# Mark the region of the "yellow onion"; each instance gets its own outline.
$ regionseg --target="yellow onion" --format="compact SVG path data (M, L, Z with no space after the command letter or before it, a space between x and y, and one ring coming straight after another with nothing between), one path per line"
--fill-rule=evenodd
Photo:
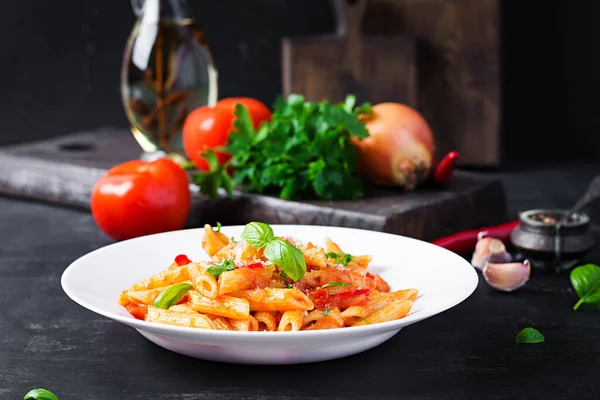
M353 142L358 150L359 160L358 172L363 178L376 184L401 186L407 189L412 189L426 178L430 172L435 150L435 143L433 135L427 121L414 108L398 103L387 102L373 106L373 114L361 116L371 137L361 140L354 138Z

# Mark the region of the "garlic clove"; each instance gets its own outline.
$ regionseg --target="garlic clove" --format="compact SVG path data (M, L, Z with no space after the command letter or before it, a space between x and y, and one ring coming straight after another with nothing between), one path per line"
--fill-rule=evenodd
M482 271L484 278L489 285L498 290L509 292L513 291L523 286L528 281L531 270L529 261L526 260L522 262L508 263L496 263L486 262Z
M496 238L479 235L478 239L471 261L471 263L475 268L482 269L486 262L499 263L506 263L511 261L511 257L502 241Z

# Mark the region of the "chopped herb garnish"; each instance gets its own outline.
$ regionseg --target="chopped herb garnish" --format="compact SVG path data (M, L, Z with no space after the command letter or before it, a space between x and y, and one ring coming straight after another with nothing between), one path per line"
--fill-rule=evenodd
M235 269L235 264L233 260L225 260L220 264L216 264L212 267L207 268L207 272L214 276L215 278L219 278L219 277L223 272L230 271Z
M217 222L217 228L213 230L216 232L220 232L221 230L222 225L221 224L220 222Z
M288 288L292 288L292 286L289 280L289 279L288 275L284 272L282 271L280 274L280 275L285 281L286 287Z
M368 322L366 318L362 318L362 321L366 323Z
M346 254L342 252L337 253L333 252L329 252L327 253L326 254L326 258L327 257L334 260L339 264L345 267L347 266L349 262L350 262L355 258L351 255L346 253Z
M323 311L323 316L327 316L331 310L332 309L327 308L329 309L327 309Z
M236 241L234 237L231 237L230 239L232 243L236 243Z
M350 284L349 283L335 282L330 282L322 286L322 288L337 286L337 287L342 286L350 286Z

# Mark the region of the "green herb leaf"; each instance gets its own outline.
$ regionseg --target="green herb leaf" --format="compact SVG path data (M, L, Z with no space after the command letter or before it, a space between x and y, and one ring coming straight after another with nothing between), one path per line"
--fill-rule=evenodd
M264 247L267 243L275 238L272 228L267 224L259 222L252 222L246 225L241 235L241 239L245 241L253 247L257 249Z
M577 310L581 304L586 303L593 304L600 303L600 267L593 264L587 264L585 265L579 266L573 269L570 274L570 279L573 286L579 297L579 301L574 305L573 309Z
M30 391L24 396L24 400L59 400L57 396L55 394L48 390L40 388L36 389L34 389Z
M345 254L342 252L336 253L332 252L328 252L327 254L326 252L326 257L333 259L338 263L345 267L355 258L349 254Z
M192 174L191 179L192 182L199 186L200 192L214 199L218 197L218 189L222 187L227 193L229 197L232 197L235 184L233 180L227 171L231 160L223 164L220 163L216 154L212 149L207 149L205 153L201 153L201 156L205 158L209 165L209 171L207 172Z
M232 243L236 243L236 241L234 237L231 237L230 240Z
M349 285L351 284L339 282L330 282L322 286L322 288L331 287L351 286Z
M367 319L368 318L364 318L363 316L362 321L366 323L368 322Z
M193 288L192 284L181 282L170 286L161 292L155 300L154 307L163 309L167 309L172 306L176 304L189 290Z
M516 344L530 344L541 343L545 341L545 337L537 330L535 328L527 327L522 330L517 334L516 339Z
M221 227L222 227L221 223L217 221L217 228L213 230L216 232L220 232L221 231Z
M265 257L281 268L289 277L295 281L299 281L303 277L306 272L306 264L304 255L300 249L296 248L293 244L281 239L275 239L268 242L265 247L264 252Z
M327 316L331 310L332 309L327 308L329 309L325 309L323 312L323 316Z
M219 186L233 191L233 183L243 186L247 190L260 193L278 194L281 198L290 199L313 197L328 199L355 199L363 196L363 181L355 174L358 164L358 153L351 141L354 136L360 139L370 136L364 123L358 115L373 113L369 103L356 106L356 97L349 94L343 103L335 104L325 101L319 103L307 101L302 95L292 94L285 99L277 98L271 120L263 122L258 129L254 128L248 110L241 104L236 104L234 128L230 133L224 152L232 155L230 161L233 173L232 181L221 166L211 164L211 172L194 176L194 182L201 184L202 192L211 195Z
M282 271L280 274L280 276L284 279L286 287L287 288L292 288L292 286L290 282L289 283L289 278L287 274L286 273Z
M235 269L235 263L233 260L227 259L228 260L224 260L221 264L215 264L214 266L207 268L207 272L212 275L216 278L218 279L223 272L230 271Z
M339 262L342 266L346 267L350 261L351 262L353 260L353 256L352 256L349 254L345 254L339 261Z

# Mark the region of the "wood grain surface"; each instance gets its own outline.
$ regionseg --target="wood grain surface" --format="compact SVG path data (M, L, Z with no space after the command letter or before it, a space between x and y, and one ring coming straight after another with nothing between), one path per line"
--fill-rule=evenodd
M303 94L308 100L315 101L329 100L336 102L343 101L346 95L350 93L355 94L360 102L366 101L374 103L389 101L397 101L413 106L417 106L417 42L414 37L403 35L367 35L362 32L363 17L368 5L369 0L333 0L332 4L337 11L338 27L336 35L321 35L310 37L286 38L282 39L282 70L283 92L285 96L294 93Z
M589 308L576 312L571 309L577 297L570 285L568 275L553 275L534 272L525 287L513 293L501 293L490 288L481 277L478 288L466 301L439 315L403 329L390 340L371 350L343 359L307 365L273 366L248 366L213 363L182 356L163 349L145 339L135 330L86 310L71 301L60 288L60 277L67 265L80 256L111 243L96 227L89 213L28 202L0 198L0 380L0 400L20 399L32 388L43 387L54 391L60 399L111 400L147 399L158 400L320 400L408 399L413 400L484 400L599 399L600 351L600 311ZM503 175L511 212L534 207L567 207L573 203L600 167L596 164L569 171L564 169L540 170ZM516 332L527 326L536 327L546 336L546 342L536 345L515 345ZM600 252L598 246L584 262L600 263ZM600 226L596 223L591 226L596 238L600 243Z
M410 193L395 188L367 187L364 199L343 201L286 201L275 197L236 191L233 198L210 199L198 193L198 188L192 185L192 207L187 225L193 228L207 223L242 224L255 220L271 223L284 223L352 227L401 234L425 240L432 240L457 231L500 223L506 219L505 193L500 181L471 173L457 171L451 184L444 188L425 185ZM50 140L10 147L0 150L0 193L35 199L57 204L88 209L91 190L97 179L114 165L140 156L140 150L130 132L123 130L106 128L88 132L78 133Z
M456 149L462 154L461 163L473 165L498 165L501 159L500 144L501 114L501 81L500 77L501 55L500 49L501 29L500 0L375 0L365 19L365 31L381 34L396 34L401 33L417 37L423 44L420 49L418 65L418 108L431 124L438 140L438 149L443 153Z

